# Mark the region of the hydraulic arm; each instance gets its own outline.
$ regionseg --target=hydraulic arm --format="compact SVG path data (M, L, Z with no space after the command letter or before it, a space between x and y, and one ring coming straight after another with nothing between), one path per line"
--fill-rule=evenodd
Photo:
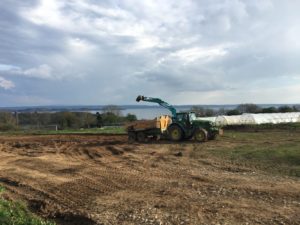
M163 107L167 108L170 112L171 111L173 119L174 118L176 118L176 110L173 106L166 102L165 102L162 100L158 98L147 97L139 95L136 99L137 102L142 101L157 103Z

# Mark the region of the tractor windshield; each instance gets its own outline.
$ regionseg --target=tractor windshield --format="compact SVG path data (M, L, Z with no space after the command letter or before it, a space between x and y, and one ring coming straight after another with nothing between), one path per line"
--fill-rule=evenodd
M194 112L190 112L189 114L189 118L191 122L192 121L196 120L196 114Z
M181 121L179 122L183 121L186 121L187 119L187 114L185 113L177 113L176 117L177 121Z

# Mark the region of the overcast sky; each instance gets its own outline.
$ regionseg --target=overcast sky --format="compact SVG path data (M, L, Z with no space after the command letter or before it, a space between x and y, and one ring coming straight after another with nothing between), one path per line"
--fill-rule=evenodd
M159 97L173 104L217 104L260 103L300 103L300 1L236 0L221 1L215 0L156 0L21 0L0 0L0 106L99 104L135 104L135 97L140 94L147 96Z

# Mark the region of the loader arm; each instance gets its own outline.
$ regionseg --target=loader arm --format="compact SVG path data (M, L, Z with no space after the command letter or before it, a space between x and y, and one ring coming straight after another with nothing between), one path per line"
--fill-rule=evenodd
M136 99L137 102L142 101L157 103L161 106L168 109L172 114L172 117L175 118L176 118L176 110L173 106L166 102L165 102L162 100L158 98L147 97L139 95Z

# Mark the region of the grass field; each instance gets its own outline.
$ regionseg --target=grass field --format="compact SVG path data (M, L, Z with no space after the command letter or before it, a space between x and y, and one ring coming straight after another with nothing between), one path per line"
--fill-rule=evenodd
M214 145L205 149L200 146L195 147L202 149L199 151L194 151L192 154L204 157L209 157L211 156L221 158L230 161L230 163L254 167L272 173L300 177L300 131L293 131L289 130L285 132L273 130L263 130L256 132L242 131L237 131L227 130L222 138L223 145Z

